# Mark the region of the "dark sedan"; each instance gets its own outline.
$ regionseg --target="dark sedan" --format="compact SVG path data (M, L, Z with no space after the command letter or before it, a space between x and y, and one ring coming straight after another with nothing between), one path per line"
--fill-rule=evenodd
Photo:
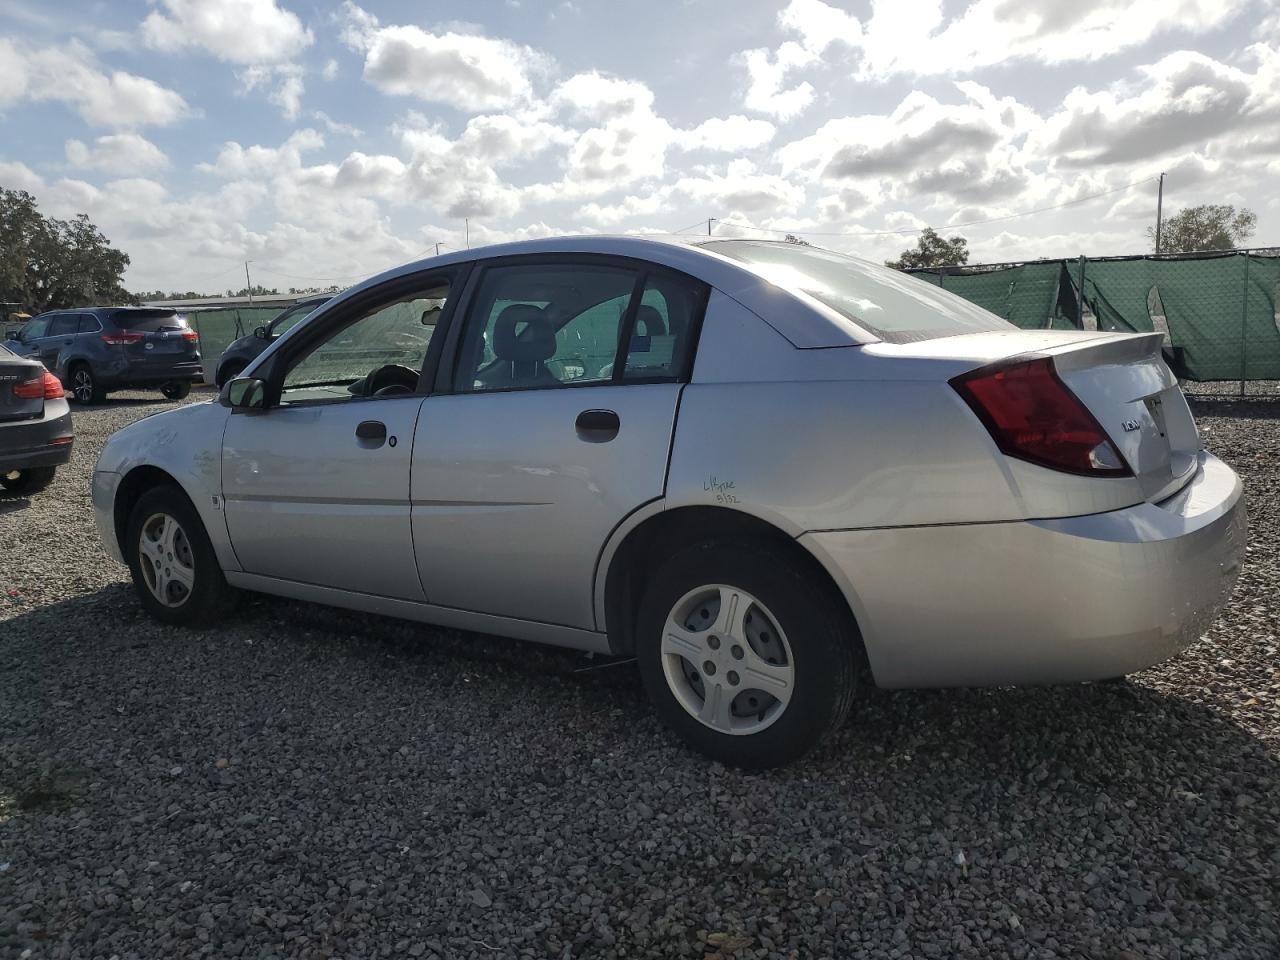
M47 487L54 477L56 468L69 460L73 441L71 415L61 382L38 361L20 357L0 345L0 491L14 496L35 493Z
M227 381L236 377L276 339L323 304L331 300L331 295L318 295L301 299L288 307L264 326L259 326L250 334L234 340L223 352L219 360L215 375L215 383L220 388Z

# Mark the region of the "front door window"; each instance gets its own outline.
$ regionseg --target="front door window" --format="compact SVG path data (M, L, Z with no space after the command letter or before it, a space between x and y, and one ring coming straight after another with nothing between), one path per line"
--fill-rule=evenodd
M436 329L436 322L450 293L447 281L438 281L390 302L384 302L339 328L293 362L283 380L280 403L284 405L351 400L360 397L386 397L416 393L426 357Z

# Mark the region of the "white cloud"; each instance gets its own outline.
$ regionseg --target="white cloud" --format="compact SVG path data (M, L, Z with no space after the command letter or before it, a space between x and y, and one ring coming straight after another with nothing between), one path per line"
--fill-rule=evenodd
M772 140L776 132L776 127L768 121L756 118L748 118L741 115L733 115L725 118L710 118L678 138L677 145L687 150L702 149L733 152L762 147Z
M1222 24L1248 6L1250 0L1083 0L1069 4L1059 0L975 0L949 16L952 6L936 0L907 3L896 0L874 0L865 22L821 0L792 0L777 19L784 32L799 34L799 41L785 41L771 54L762 48L744 53L752 80L747 106L782 116L793 115L807 105L813 91L807 82L783 89L788 73L814 65L835 41L854 51L859 77L879 79L902 73L915 75L968 74L975 69L1020 60L1051 64L1097 60L1142 44L1161 33L1180 31L1192 36Z
M280 108L285 120L295 120L299 116L302 96L305 91L304 69L296 64L275 65L252 65L239 72L237 76L241 84L241 91L245 93L260 89L268 89L267 99Z
M347 44L365 54L363 78L384 93L446 104L470 112L503 108L532 97L530 72L539 66L540 58L534 51L502 39L452 32L434 33L414 25L381 26L377 18L348 1L346 5L347 26L343 35Z
M354 125L343 123L335 120L322 110L312 111L311 116L316 120L330 133L346 136L355 137L363 136L363 131Z
M61 46L35 47L0 37L0 61L5 65L0 83L0 107L24 100L39 102L61 102L76 109L90 126L124 129L147 125L167 126L177 122L193 112L181 95L147 78L117 70L107 71L100 67L93 53L81 42L74 40Z
M773 55L763 48L745 51L742 55L749 77L749 85L743 101L747 108L773 116L784 121L792 119L805 111L814 100L814 87L807 81L788 87L784 87L787 74L792 70L815 63L816 58L799 44L789 41L783 43Z
M141 28L144 44L155 49L172 52L195 46L202 48L220 60L240 64L278 63L291 60L313 43L313 35L295 14L279 6L275 0L159 0L164 11L154 10L143 21Z
M167 155L152 142L137 134L127 133L101 136L90 146L77 139L68 140L64 146L68 162L75 167L100 170L113 174L138 174L166 168L170 165Z
M1224 137L1237 141L1252 130L1261 134L1249 141L1255 153L1280 153L1280 54L1260 44L1249 50L1256 67L1252 73L1191 51L1175 52L1140 70L1140 84L1119 84L1096 93L1079 86L1065 96L1061 109L1051 116L1037 139L1037 148L1064 167L1092 167L1102 164L1133 163Z

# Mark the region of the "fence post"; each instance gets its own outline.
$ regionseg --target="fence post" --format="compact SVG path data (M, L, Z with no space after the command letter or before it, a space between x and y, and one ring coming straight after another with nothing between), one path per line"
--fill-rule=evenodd
M1245 389L1247 369L1247 331L1250 257L1247 253L1243 255L1245 260L1244 271L1244 283L1241 322L1241 362L1240 397L1245 398Z
M1079 329L1084 330L1085 328L1083 306L1084 302L1084 291L1086 264L1086 258L1083 254L1079 256L1079 278L1077 288L1077 317L1079 325Z

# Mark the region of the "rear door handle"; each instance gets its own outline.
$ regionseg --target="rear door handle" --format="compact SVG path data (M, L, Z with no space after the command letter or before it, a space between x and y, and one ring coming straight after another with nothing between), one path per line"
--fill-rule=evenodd
M359 423L356 428L356 436L362 445L374 448L379 447L386 441L387 435L386 425L382 421L368 420Z
M590 409L582 412L578 415L575 425L579 438L587 442L599 443L611 441L618 433L620 428L620 419L617 413L611 410L603 409Z

